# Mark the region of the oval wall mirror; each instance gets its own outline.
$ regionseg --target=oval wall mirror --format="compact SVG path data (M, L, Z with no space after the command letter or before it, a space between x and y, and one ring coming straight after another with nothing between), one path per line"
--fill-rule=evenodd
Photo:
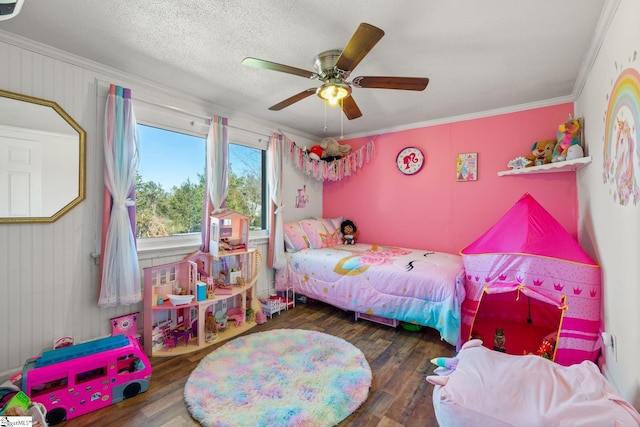
M0 89L0 223L19 223L54 222L82 201L85 197L86 132L55 102L6 91Z

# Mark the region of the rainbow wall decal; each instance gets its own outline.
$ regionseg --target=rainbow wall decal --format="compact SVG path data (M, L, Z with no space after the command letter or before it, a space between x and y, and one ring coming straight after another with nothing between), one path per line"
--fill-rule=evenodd
M605 130L603 176L604 182L611 185L610 192L615 200L622 205L626 205L631 201L634 205L640 202L640 155L638 151L638 145L640 141L638 125L640 121L640 72L633 68L626 68L619 75L613 86L609 99L606 115Z

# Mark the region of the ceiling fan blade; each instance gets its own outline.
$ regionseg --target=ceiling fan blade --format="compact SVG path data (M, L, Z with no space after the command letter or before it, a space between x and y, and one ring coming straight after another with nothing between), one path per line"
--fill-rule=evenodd
M269 110L275 111L279 111L286 107L307 97L311 95L316 93L317 88L310 88L282 101L279 103L269 107Z
M425 89L429 82L429 78L403 77L373 76L360 76L353 79L351 83L354 87L365 88L393 89L402 90L406 90L421 91Z
M345 97L341 101L341 106L344 113L349 120L353 120L362 116L362 113L359 108L352 96Z
M349 72L353 70L375 45L384 35L384 31L372 25L365 23L361 23L344 49L337 61L335 67L341 70Z
M257 68L277 71L300 76L308 78L315 78L319 76L314 72L294 67L259 59L250 57L247 57L242 60L242 64L250 66Z

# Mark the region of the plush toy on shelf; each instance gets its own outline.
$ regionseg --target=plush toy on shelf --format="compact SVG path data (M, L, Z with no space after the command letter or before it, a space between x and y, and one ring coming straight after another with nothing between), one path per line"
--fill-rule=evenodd
M359 232L353 221L346 219L341 224L341 231L343 235L342 240L344 245L351 245L355 244L358 236Z
M333 138L327 137L320 142L320 146L323 150L323 160L334 160L345 156L351 153L351 146L347 144L340 145L337 140Z
M557 142L553 151L552 158L552 162L566 161L569 154L569 149L574 146L578 146L581 150L581 143L582 127L579 119L572 119L559 125L556 135L557 137ZM574 148L571 153L571 157L576 156L581 151Z
M553 151L557 141L548 139L550 140L540 140L535 142L531 148L531 154L527 155L525 158L531 162L526 167L537 166L545 164L551 163Z
M309 155L308 153L309 158L313 159L314 160L320 160L323 156L324 152L323 148L319 145L314 145L308 149Z

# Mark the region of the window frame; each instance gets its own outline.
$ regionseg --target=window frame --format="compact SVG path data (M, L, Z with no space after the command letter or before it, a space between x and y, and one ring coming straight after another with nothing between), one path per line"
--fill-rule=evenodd
M136 123L206 139L210 125L210 120L203 117L198 117L178 109L174 110L161 106L143 102L135 104ZM268 211L268 203L270 203L269 186L267 181L269 164L266 153L269 138L265 136L265 140L259 139L260 132L227 126L227 134L229 144L241 145L262 150L264 154L262 158L263 214L263 224L265 228L261 230L250 230L249 237L251 242L267 241L269 224ZM186 233L165 237L160 237L145 239L136 239L137 250L140 260L157 256L168 256L191 252L201 248L201 233Z

